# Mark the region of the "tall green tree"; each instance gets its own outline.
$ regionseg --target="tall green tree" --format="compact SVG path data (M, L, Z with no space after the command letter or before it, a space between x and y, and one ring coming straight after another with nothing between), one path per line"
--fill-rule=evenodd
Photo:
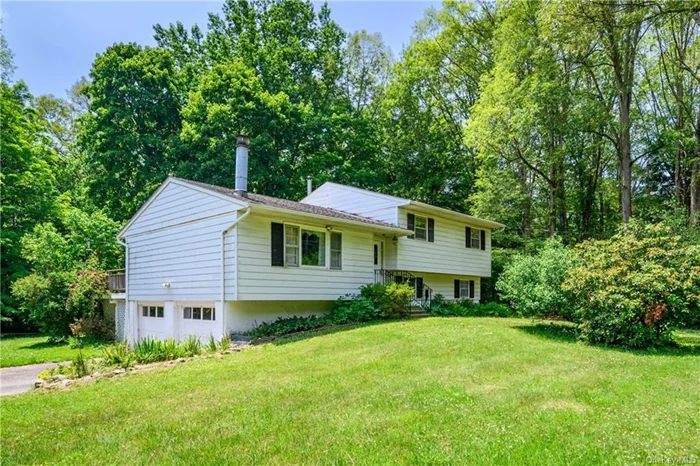
M174 164L170 156L171 151L177 143L181 127L180 113L182 97L178 92L178 77L171 54L166 50L148 47L144 48L135 44L117 44L110 47L94 61L90 74L91 81L86 91L89 101L89 108L80 125L79 141L93 176L88 181L89 191L96 205L105 207L112 218L122 221L128 219L153 191L172 171Z
M25 84L21 81L13 85L4 82L0 82L0 105L2 109L2 119L0 125L0 153L2 153L2 171L0 175L0 188L2 192L2 203L0 210L2 236L0 240L1 252L1 286L0 315L3 321L10 319L21 320L21 316L16 303L10 292L11 283L29 273L28 263L21 253L20 239L38 223L51 220L55 214L55 206L54 199L57 193L55 173L57 169L58 159L45 135L46 128L39 117L34 101Z
M466 3L447 1L438 9L428 9L425 17L418 25L411 43L395 67L383 103L383 123L386 141L384 158L389 182L382 189L394 194L411 197L446 207L466 211L473 210L467 200L474 188L475 154L464 141L462 129L478 96L480 78L491 66L490 40L494 25L491 6L487 4L476 6Z

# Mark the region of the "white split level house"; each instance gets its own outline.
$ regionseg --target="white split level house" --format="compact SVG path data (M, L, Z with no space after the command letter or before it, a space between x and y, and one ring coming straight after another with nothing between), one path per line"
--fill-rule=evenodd
M491 232L501 224L419 202L328 182L312 191L309 183L308 196L297 202L247 192L248 138L238 137L235 189L170 177L156 191L118 234L126 249L126 266L123 276L110 277L118 337L131 342L147 337L182 340L190 335L220 338L227 334L244 332L263 322L285 316L319 314L330 310L337 297L358 292L361 286L375 282L407 282L415 288L415 306L421 305L439 293L448 299L480 299L481 278L491 276Z

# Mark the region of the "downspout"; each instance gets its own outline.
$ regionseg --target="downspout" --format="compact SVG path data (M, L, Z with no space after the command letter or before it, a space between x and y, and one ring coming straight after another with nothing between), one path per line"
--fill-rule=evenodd
M121 240L117 236L117 243L124 246L125 252L125 317L129 315L129 321L131 318L129 311L130 306L129 301L129 248L127 243ZM135 325L137 325L138 319L135 319ZM129 337L127 335L127 342L129 341ZM131 327L129 330L132 331Z
M226 325L225 320L226 316L225 303L225 235L250 213L250 207L248 207L245 212L226 228L221 233L221 261L220 265L221 267L220 300L222 308L221 310L222 328L223 332L226 333ZM236 252L236 273L237 271L237 250ZM239 292L236 288L236 294ZM236 249L238 246L236 243Z

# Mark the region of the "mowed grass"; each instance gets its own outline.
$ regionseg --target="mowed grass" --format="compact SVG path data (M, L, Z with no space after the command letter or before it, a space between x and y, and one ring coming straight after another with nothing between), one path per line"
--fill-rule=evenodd
M78 349L71 348L68 343L60 343L58 344L49 342L47 336L36 335L32 336L23 336L5 335L0 338L0 367L9 367L50 362L61 362L71 360L78 354ZM98 356L101 354L100 348L95 346L86 346L83 350L83 354L87 357Z
M528 320L476 318L430 318L372 325L265 345L219 359L207 359L52 393L32 393L1 400L3 464L67 463L208 464L570 464L643 464L651 457L676 458L700 455L700 356L694 351L639 353L588 347L572 341L569 331L539 326Z

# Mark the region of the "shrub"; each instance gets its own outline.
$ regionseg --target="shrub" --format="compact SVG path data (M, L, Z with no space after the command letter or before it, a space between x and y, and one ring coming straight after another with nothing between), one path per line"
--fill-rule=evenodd
M74 309L67 309L66 304L69 286L75 281L75 274L71 272L52 272L45 275L32 274L16 281L12 286L12 293L21 303L22 309L29 314L31 320L38 326L42 333L48 334L51 341L63 341L71 334L69 326L78 316Z
M464 299L456 301L447 301L443 295L438 294L432 298L431 305L428 310L428 314L439 316L485 317L512 317L514 314L508 307L502 304L493 302L484 304L476 303L469 299Z
M329 324L329 320L323 317L313 315L305 317L295 316L285 318L281 317L272 322L264 322L250 331L246 332L247 335L255 337L280 336L298 332L311 330L319 328Z
M182 348L185 356L193 356L201 354L201 345L200 338L195 335L190 335L182 342Z
M384 318L389 318L406 317L410 312L408 304L412 296L414 296L415 292L413 288L406 284L401 284L391 283L385 287L385 293L380 299L378 303L379 307L383 314Z
M542 249L535 255L517 255L504 270L496 285L502 299L508 303L513 310L524 316L541 317L557 316L569 319L574 315L569 293L561 287L573 264L571 251L565 247L559 239L555 237L546 241Z
M358 323L380 319L402 317L408 314L408 302L414 293L413 288L405 284L392 284L386 286L379 284L371 284L361 287L359 294L342 296L335 302L331 312L324 316L290 317L281 317L273 322L264 322L255 328L245 333L254 337L279 336L299 332L317 329L325 326Z
M383 316L381 310L377 308L372 300L361 296L356 296L349 299L340 298L335 302L331 312L326 319L329 323L340 324L344 324L370 321L379 319Z
M107 341L113 341L115 337L113 323L108 321L101 316L95 315L82 318L76 319L74 323L69 325L71 332L75 335L80 335L83 344L95 344Z
M609 240L584 242L576 251L575 267L571 270L563 286L576 300L576 316L579 323L580 336L585 342L633 348L644 348L666 344L671 341L671 326L682 325L690 321L700 308L700 245L693 234L685 234L668 224L644 225L632 222Z
M150 337L145 337L139 341L135 342L133 351L135 360L140 363L143 364L154 362L161 360L160 342Z
M120 342L113 345L107 346L103 348L103 354L105 361L109 364L116 365L125 369L132 366L135 361L135 355L124 342Z

